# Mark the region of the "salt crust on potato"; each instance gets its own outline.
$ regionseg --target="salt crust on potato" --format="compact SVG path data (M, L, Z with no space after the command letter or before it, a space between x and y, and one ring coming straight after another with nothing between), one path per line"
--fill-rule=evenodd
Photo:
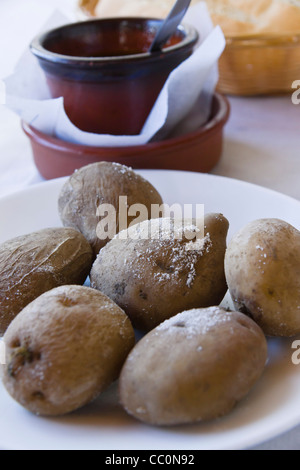
M227 291L224 269L224 261L226 246L226 240L229 224L226 218L220 214L207 214L204 221L204 237L193 241L183 236L179 240L178 233L182 235L185 229L189 229L195 232L200 229L195 221L187 226L181 219L172 219L168 218L145 221L121 233L105 246L100 252L94 264L90 275L92 287L98 289L116 302L129 316L135 328L144 331L148 331L167 319L181 311L188 309L216 305L221 302ZM165 231L171 226L172 237Z
M10 395L24 407L36 414L51 416L62 415L73 411L92 401L114 381L118 378L123 363L135 343L135 335L129 319L121 309L109 299L98 291L82 286L62 286L44 294L27 306L10 325L4 337L6 348L6 364L3 368L3 383Z
M267 358L267 343L263 332L253 320L238 312L228 312L216 306L205 309L196 309L183 312L164 322L141 339L128 356L121 373L119 385L121 402L127 413L146 423L156 425L179 425L211 420L228 414L236 404L247 395L263 373Z
M233 301L236 309L248 315L256 321L268 336L292 337L300 334L300 233L297 229L286 222L278 219L259 219L248 224L239 231L232 239L229 244L225 259L226 278Z
M101 239L98 235L97 230L100 219L98 209L100 205L109 204L116 210L116 234L119 230L119 201L120 196L127 197L127 203L126 210L135 204L140 204L146 207L150 219L152 204L162 205L162 198L152 184L143 178L130 168L117 163L103 162L88 165L75 172L67 181L64 185L59 196L58 206L60 215L64 226L72 227L80 231L90 243L96 256L100 249L109 241L109 237L106 239ZM133 222L136 216L128 216L126 228Z
M93 263L93 253L90 245L82 234L72 228L60 228L45 229L9 240L0 246L0 336L4 333L10 323L23 308L40 295L45 292L61 285L72 284L84 284Z

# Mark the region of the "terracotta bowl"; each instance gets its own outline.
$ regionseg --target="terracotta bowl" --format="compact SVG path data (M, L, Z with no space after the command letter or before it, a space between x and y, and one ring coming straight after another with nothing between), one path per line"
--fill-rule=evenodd
M177 66L191 55L198 40L198 32L192 26L179 26L163 50L155 53L148 52L149 48L162 20L141 18L113 18L115 19L92 20L70 24L37 36L31 43L30 48L45 73L48 85L53 98L64 96L64 104L67 115L74 124L82 130L99 134L126 135L139 134L168 76Z
M227 99L219 94L215 94L213 101L211 116L208 122L196 131L183 136L140 146L122 147L93 147L70 143L42 133L26 123L22 122L23 129L29 138L31 143L35 163L41 175L46 179L51 179L70 175L77 169L89 164L101 161L107 161L120 163L136 169L170 169L203 172L208 172L212 170L221 158L223 146L223 130L230 114L230 107Z

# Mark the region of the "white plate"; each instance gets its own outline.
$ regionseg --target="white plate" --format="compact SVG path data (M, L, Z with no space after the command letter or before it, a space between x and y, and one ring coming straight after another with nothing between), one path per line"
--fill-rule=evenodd
M94 403L69 416L49 419L34 416L13 401L0 384L0 448L14 450L57 450L99 450L164 450L245 449L266 441L300 424L300 367L292 364L292 339L269 341L269 363L263 377L246 399L241 402L229 416L210 423L172 428L157 428L143 425L127 415L118 405L116 385ZM212 175L167 171L140 171L160 191L166 203L196 204L204 203L206 212L222 212L230 222L229 237L246 223L259 218L274 217L283 219L300 229L300 202L266 189L242 182ZM57 210L57 198L64 179L60 179L38 185L0 200L1 242L12 237L47 227L61 225Z

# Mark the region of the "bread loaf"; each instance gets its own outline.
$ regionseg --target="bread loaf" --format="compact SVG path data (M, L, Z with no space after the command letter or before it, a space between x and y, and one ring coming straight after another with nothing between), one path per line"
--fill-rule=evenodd
M300 33L300 0L205 0L214 24L219 24L226 36L242 36L251 34L296 34ZM85 7L88 8L92 15L98 17L135 16L164 18L169 12L174 4L174 0L97 0L81 0ZM192 0L191 5L192 6L202 0Z
M96 16L102 17L113 16L135 16L159 18L165 18L170 11L175 1L171 0L99 0L95 10ZM200 0L192 0L191 5L196 3Z

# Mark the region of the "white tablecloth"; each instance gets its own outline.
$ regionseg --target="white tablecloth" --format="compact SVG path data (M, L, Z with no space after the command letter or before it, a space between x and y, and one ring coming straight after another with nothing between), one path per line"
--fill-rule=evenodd
M230 120L225 129L225 141L223 157L212 173L255 183L279 191L300 200L300 106L292 105L291 96L265 98L230 98L232 109ZM41 28L55 8L67 12L74 12L77 4L76 0L0 0L0 42L1 46L0 79L12 73L17 60L32 38ZM26 186L42 181L33 163L30 145L20 126L20 119L5 107L0 106L0 195L8 194ZM258 449L300 449L300 427L257 448Z

